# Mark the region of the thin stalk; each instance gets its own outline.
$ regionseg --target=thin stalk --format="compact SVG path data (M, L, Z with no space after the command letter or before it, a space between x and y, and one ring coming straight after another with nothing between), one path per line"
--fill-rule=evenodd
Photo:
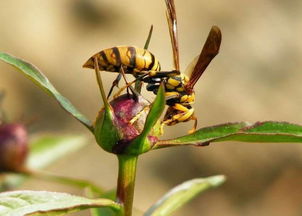
M147 50L149 46L153 31L153 25L151 25L147 38L144 45L144 49L146 49ZM137 79L135 83L135 88L136 92L140 93L139 94L141 93L141 89L143 84L141 80Z
M95 57L94 60L95 72L97 80L97 81L101 95L102 99L104 103L105 107L108 107L109 105L104 89L104 88L100 74L100 73L97 57Z
M132 214L132 210L134 194L135 182L137 164L138 156L128 155L118 155L119 167L118 177L117 188L117 201L123 205L124 209L124 216L131 216Z
M147 39L146 40L144 45L144 49L146 49L147 50L149 46L150 41L152 36L153 30L153 25L151 25L148 35Z

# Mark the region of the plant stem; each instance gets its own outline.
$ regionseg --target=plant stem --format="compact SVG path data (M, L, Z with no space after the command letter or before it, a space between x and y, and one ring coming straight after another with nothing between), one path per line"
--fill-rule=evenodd
M132 214L132 209L134 194L135 181L136 173L137 162L138 156L132 155L118 155L119 167L118 177L117 188L117 201L120 203L124 206L124 216L131 216Z

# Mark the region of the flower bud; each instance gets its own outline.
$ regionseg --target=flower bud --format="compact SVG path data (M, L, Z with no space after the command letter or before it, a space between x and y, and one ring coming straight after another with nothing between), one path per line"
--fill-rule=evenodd
M108 115L111 113L111 118L107 122L105 117L106 113L106 108L101 110L96 120L95 127L95 133L96 139L99 145L106 151L118 154L123 153L126 148L130 145L132 140L133 140L143 131L145 122L150 108L150 103L141 96L136 97L129 94L125 94L117 98L110 102L111 108L111 112L106 115ZM149 141L153 143L157 141L157 138L155 132L157 130L153 130L149 137L148 136ZM111 124L111 127L108 127L108 124ZM116 133L116 136L113 134Z
M28 151L28 145L27 140L28 142L27 133L25 127L20 124L14 123L12 124L4 124L0 125L0 172L17 172L23 170Z

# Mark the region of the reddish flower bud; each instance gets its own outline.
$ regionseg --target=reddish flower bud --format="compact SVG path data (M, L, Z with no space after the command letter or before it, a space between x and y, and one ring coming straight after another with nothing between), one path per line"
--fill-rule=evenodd
M104 109L101 110L97 118L95 125L95 133L96 139L99 145L105 150L109 152L118 153L116 154L123 153L126 147L128 147L132 140L133 140L143 131L147 115L148 115L150 107L150 103L142 97L140 96L137 98L131 95L126 94L117 98L110 102L111 108L111 112L107 115L111 117L104 118L105 114ZM154 130L149 137L149 142L154 143L157 139ZM107 126L111 124L111 128ZM115 137L114 132L116 135Z
M129 95L122 95L111 102L110 105L112 106L114 114L115 114L115 124L120 132L122 136L121 138L125 140L131 140L140 134L144 127L145 120L149 110L148 107L150 103L142 97L138 97L137 101L132 97L127 96ZM134 118L138 118L132 123L129 121L134 120ZM145 110L143 109L146 108Z
M27 132L24 126L20 124L15 123L13 124L4 124L0 125L0 172L17 172L23 170L25 161L28 153Z

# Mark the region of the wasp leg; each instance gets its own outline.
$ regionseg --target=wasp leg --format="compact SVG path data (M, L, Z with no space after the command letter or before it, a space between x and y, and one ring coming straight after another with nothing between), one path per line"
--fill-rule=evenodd
M179 104L174 104L177 106L181 106L180 110L184 108L186 108L186 111L185 109L181 111L184 111L184 113L178 115L178 116L176 115L173 119L177 120L179 122L185 122L191 120L195 120L195 122L193 128L187 132L190 134L196 131L197 123L197 119L194 115L193 117L194 111L194 109L192 108L188 108L184 106ZM174 107L175 109L175 106Z
M194 116L192 116L191 120L194 120L194 124L192 129L187 132L190 134L191 134L195 132L197 127L197 122L198 124L197 118Z
M120 71L123 77L127 87L127 94L130 95L129 92L128 88L129 90L130 88L130 90L134 96L136 101L137 99L138 101L138 97L141 95L132 87L133 82L129 82L132 84L129 84L126 78L125 72L123 66L122 68L121 66Z
M130 86L136 82L134 81L129 82L127 85L126 85L122 87L121 87L117 93L113 95L113 99L115 99L126 89Z
M164 133L164 126L167 125L173 125L171 123L174 121L172 119L168 119L163 121L162 121L160 125L160 135L163 135Z
M112 92L114 88L114 87L118 87L119 82L122 76L122 75L123 74L119 73L115 80L114 80L107 96L107 100L109 98L112 93Z
M123 66L120 67L120 71L119 71L121 75L122 73L122 75L127 87L127 93L129 96L129 90L128 89L131 85L130 86L126 78L125 73Z
M150 106L148 105L146 106L133 117L129 122L130 124L134 124L144 112L150 109Z
M187 107L179 103L176 103L176 104L168 109L165 117L163 122L162 123L162 128L164 124L169 126L174 125L180 122L185 122L191 120L195 120L195 123L193 129L192 129L187 133L193 133L196 129L197 125L197 121L196 117L193 116L194 110L191 106Z
M129 93L128 88L129 88L135 97L136 100L140 94L133 89L132 84L133 84L137 81L136 80L129 82L127 80L125 76L125 73L123 68L121 67L120 73L123 77L126 84L126 85L120 88L118 92L113 95L113 99L116 99L126 88L127 90L128 95Z

